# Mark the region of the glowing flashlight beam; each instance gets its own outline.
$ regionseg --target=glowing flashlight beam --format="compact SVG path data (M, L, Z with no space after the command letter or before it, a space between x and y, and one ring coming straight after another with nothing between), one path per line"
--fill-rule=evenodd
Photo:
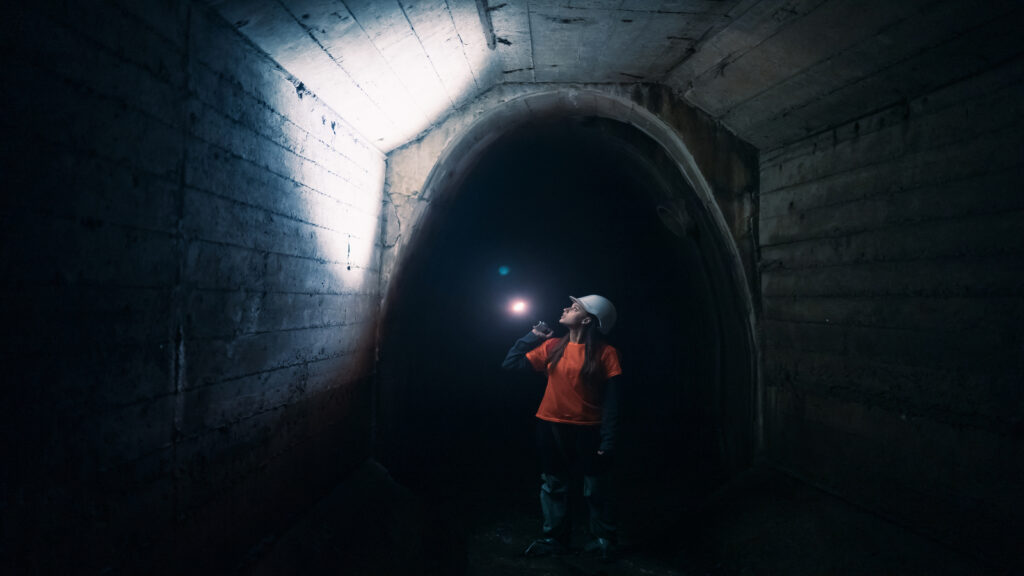
M511 305L511 311L516 314L522 314L526 312L527 306L525 301L519 300L515 300Z

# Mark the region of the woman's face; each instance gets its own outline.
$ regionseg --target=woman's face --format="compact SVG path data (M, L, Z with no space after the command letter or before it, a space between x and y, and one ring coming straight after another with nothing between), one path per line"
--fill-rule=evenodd
M564 308L559 321L560 324L569 328L582 326L590 322L589 315L577 302L573 301L568 307Z

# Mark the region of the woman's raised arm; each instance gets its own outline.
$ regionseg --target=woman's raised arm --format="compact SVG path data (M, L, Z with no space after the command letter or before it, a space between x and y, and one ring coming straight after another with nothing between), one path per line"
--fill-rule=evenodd
M502 369L507 370L528 371L532 371L533 367L527 359L526 354L550 337L554 333L543 322L539 322L531 331L516 341L512 347L508 352L502 364Z

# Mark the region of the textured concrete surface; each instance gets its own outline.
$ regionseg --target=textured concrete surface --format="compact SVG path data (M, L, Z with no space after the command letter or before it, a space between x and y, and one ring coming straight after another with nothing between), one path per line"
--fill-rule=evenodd
M248 545L251 526L283 517L328 486L365 455L369 424L368 377L372 369L377 296L377 241L384 158L340 117L203 5L191 3L44 3L3 7L4 66L32 88L4 94L4 178L12 192L1 199L4 361L9 368L3 393L4 448L2 563L14 573L59 572L72 565L84 572L157 569L150 564L216 555L220 546ZM285 483L280 473L298 467L315 472ZM284 484L304 487L283 495Z
M232 24L290 72L300 78L386 153L421 135L465 103L501 83L560 84L585 83L655 83L665 85L760 149L773 149L980 72L1017 53L1016 30L1023 18L1019 2L1000 0L974 5L957 0L870 0L635 0L619 1L537 0L417 2L402 0L330 2L249 0L211 2Z
M835 491L943 541L1010 564L1021 561L1018 548L1024 525L1015 510L1024 510L1024 446L1022 442L1024 319L1024 261L1020 183L1024 173L1023 61L1020 57L896 107L881 110L820 136L762 155L759 230L764 310L765 378L769 400L769 449L774 458Z

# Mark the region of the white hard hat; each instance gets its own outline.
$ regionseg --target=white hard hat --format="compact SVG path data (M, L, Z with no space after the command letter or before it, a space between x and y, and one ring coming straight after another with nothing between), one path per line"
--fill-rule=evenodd
M617 317L617 313L615 308L611 301L604 297L599 295L590 295L578 298L570 296L570 299L577 303L587 312L597 317L598 321L598 327L601 333L607 335L615 324Z

